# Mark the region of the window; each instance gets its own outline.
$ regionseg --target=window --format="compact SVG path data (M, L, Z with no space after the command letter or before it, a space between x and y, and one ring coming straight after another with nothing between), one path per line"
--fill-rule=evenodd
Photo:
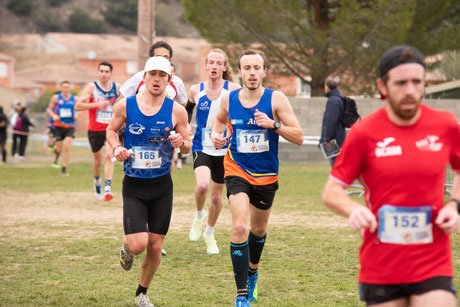
M9 74L8 73L8 67L7 63L1 62L0 63L0 77L3 78L7 78Z
M310 84L299 78L297 78L297 94L298 96L302 96L311 97L311 88ZM304 78L308 81L311 81L311 77L309 76L308 76Z
M129 74L135 74L138 70L138 66L136 61L127 61L126 64L126 72Z

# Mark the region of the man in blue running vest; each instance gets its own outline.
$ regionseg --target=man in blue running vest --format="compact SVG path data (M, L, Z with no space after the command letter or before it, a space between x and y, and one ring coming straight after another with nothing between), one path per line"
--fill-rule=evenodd
M232 230L230 250L237 290L236 306L241 307L250 306L250 301L257 301L257 283L259 262L266 239L268 221L278 184L278 140L280 135L288 141L299 145L303 144L303 133L287 97L282 92L262 87L262 82L266 74L266 62L263 52L250 49L242 53L238 62L238 68L244 88L231 92L223 97L220 105L220 109L213 122L211 131L211 138L215 148L221 148L227 144L227 139L223 134L228 123L229 136L228 140L229 144L224 160L225 178L227 193L232 215ZM250 231L248 227L248 219L250 223Z
M114 156L120 161L124 161L123 198L123 222L125 235L120 252L120 262L124 270L129 270L133 262L133 255L138 255L147 250L141 269L141 275L135 297L135 301L138 306L152 306L147 296L147 289L161 262L161 254L163 243L169 227L172 212L173 186L170 170L174 148L179 148L182 153L189 153L191 146L191 142L187 127L188 123L186 110L181 106L166 96L165 88L169 84L171 77L171 67L169 61L162 57L153 57L147 60L143 79L147 89L140 94L122 99L115 106L114 115L107 129L107 138L114 151ZM123 134L123 146L119 141L117 132L123 124L127 124Z

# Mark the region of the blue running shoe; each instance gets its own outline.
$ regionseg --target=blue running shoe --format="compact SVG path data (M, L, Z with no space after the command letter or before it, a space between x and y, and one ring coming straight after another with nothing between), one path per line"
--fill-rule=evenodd
M257 281L258 277L258 272L253 276L248 276L247 286L248 292L249 301L257 301L258 293Z
M250 307L250 301L245 297L238 297L237 296L236 301L235 307Z

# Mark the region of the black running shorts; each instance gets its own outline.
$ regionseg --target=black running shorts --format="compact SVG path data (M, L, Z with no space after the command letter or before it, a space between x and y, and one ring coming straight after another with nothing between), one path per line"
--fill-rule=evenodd
M149 232L162 235L166 235L169 229L170 221L172 212L173 190L173 183L170 173L166 175L158 178L146 179L130 177L125 175L123 182L122 195L123 193L123 222L125 234L129 234L143 232Z
M67 137L69 137L74 138L75 130L75 128L71 127L70 128L58 127L56 125L55 130L55 137L56 141L62 141Z
M99 151L104 145L106 140L106 131L96 131L88 130L88 137L91 149L92 152L95 153Z
M193 152L193 163L194 169L200 166L206 166L210 169L211 173L211 177L212 181L220 184L224 184L224 168L223 164L224 156L212 156L202 152Z
M418 283L402 284L379 284L359 283L359 287L360 299L366 302L367 306L370 306L386 302L403 298L408 298L413 295L418 295L435 290L444 290L452 293L456 296L456 290L453 284L452 277L440 276L438 277L434 277Z
M276 192L278 188L278 182L266 185L253 185L246 180L240 177L236 176L225 176L225 181L227 192L227 199L231 195L236 194L242 192L247 194L252 205L261 210L267 210L271 208Z

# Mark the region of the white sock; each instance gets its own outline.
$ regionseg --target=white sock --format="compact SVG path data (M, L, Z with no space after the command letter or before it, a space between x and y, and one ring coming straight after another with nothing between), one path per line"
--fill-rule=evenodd
M207 226L205 230L204 235L209 236L211 236L213 233L214 229L215 228L208 225Z
M205 211L204 209L200 211L197 210L196 213L196 219L202 219L205 215Z

